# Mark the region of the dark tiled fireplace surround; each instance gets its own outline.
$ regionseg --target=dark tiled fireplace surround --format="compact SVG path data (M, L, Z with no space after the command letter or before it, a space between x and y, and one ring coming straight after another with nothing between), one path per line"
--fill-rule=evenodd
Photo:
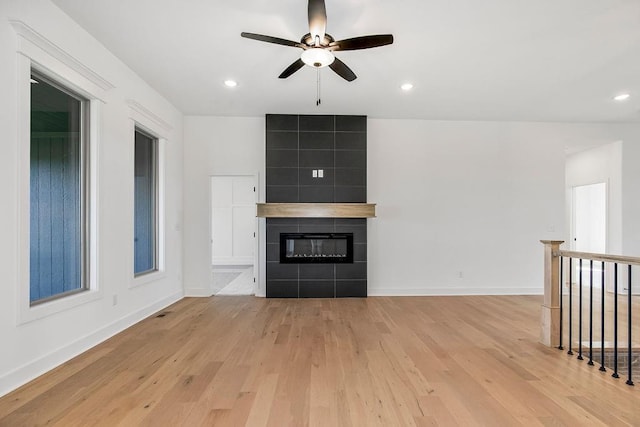
M266 115L266 203L366 203L366 116L300 115ZM267 218L267 297L284 298L302 298L367 297L367 226L365 218ZM280 247L281 233L316 233L353 234L353 263L280 263Z

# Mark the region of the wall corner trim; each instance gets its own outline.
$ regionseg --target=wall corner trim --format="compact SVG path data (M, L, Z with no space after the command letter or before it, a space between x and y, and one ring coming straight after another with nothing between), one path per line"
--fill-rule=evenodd
M17 35L39 48L87 79L100 88L105 91L115 88L114 85L86 66L78 60L31 27L25 23L19 20L9 20L9 21ZM22 53L26 53L20 49L18 50Z

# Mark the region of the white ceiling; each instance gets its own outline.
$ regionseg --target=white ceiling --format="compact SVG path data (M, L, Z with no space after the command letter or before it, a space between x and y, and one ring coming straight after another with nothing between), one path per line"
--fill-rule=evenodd
M307 66L284 81L276 77L299 56L299 49L240 38L241 31L260 33L297 41L307 31L307 0L52 0L186 115L259 116L269 113L364 114L377 118L410 118L460 120L607 122L640 122L640 0L326 0L328 20L327 31L337 39L369 34L393 33L394 45L367 50L336 53L359 77L350 84L326 68L321 71L322 106L315 107L316 71ZM624 104L612 100L613 96L624 91L633 94ZM232 90L223 86L224 79L236 79L240 85ZM406 94L398 87L409 80L416 87Z

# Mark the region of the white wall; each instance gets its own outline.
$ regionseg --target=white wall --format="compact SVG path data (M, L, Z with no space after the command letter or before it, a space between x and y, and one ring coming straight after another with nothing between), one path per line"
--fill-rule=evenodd
M639 126L483 122L448 122L370 119L368 127L368 200L377 204L378 217L369 221L369 295L487 294L525 294L542 292L542 239L568 240L568 227L565 223L565 150L620 140L638 140Z
M185 294L195 296L210 296L213 292L211 285L210 230L209 220L210 216L210 176L219 175L253 175L258 177L259 200L264 200L264 182L265 118L247 118L203 117L187 116L184 121L184 161L185 165L184 174L185 183L184 204L184 248ZM262 278L256 295L264 295L264 278ZM259 269L256 277L260 278L263 270ZM258 250L265 248L262 243ZM260 236L265 235L259 231Z
M177 110L48 0L5 0L0 3L0 125L2 155L0 159L0 272L0 336L2 340L0 355L0 395L27 381L182 297L182 246L181 227L183 162L182 133L182 114ZM29 222L24 210L19 209L20 183L28 173L28 164L22 164L19 157L18 108L19 64L23 57L16 52L19 39L8 19L21 21L82 66L86 67L114 86L104 92L104 101L100 109L98 136L98 257L98 282L101 292L99 299L26 323L18 323L18 291L29 285L20 274L20 264L28 261L28 254L18 248L26 244L19 230L19 222ZM165 233L166 243L165 274L134 288L131 272L133 244L133 147L131 109L126 100L133 100L165 125L166 146Z
M596 125L539 123L455 122L368 119L368 200L377 204L377 218L368 221L369 295L494 294L536 294L542 292L542 239L568 239L569 227L565 217L565 170L566 152L623 140L634 141L640 134L640 125ZM264 118L185 117L185 293L192 295L211 295L208 240L208 184L210 175L257 174L264 177ZM264 278L261 272L258 295L264 295ZM264 181L259 178L260 200L264 200ZM265 257L261 254L262 269Z

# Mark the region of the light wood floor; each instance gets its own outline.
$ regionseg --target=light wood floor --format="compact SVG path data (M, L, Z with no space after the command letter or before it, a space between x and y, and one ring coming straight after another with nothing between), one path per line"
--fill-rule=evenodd
M0 426L58 425L63 426L180 426L266 425L271 426L337 426L486 425L490 426L531 425L640 425L640 391L560 351L537 344L540 297L475 296L471 297L408 297L324 300L281 300L241 297L187 298L164 310L164 317L153 316L0 400Z

